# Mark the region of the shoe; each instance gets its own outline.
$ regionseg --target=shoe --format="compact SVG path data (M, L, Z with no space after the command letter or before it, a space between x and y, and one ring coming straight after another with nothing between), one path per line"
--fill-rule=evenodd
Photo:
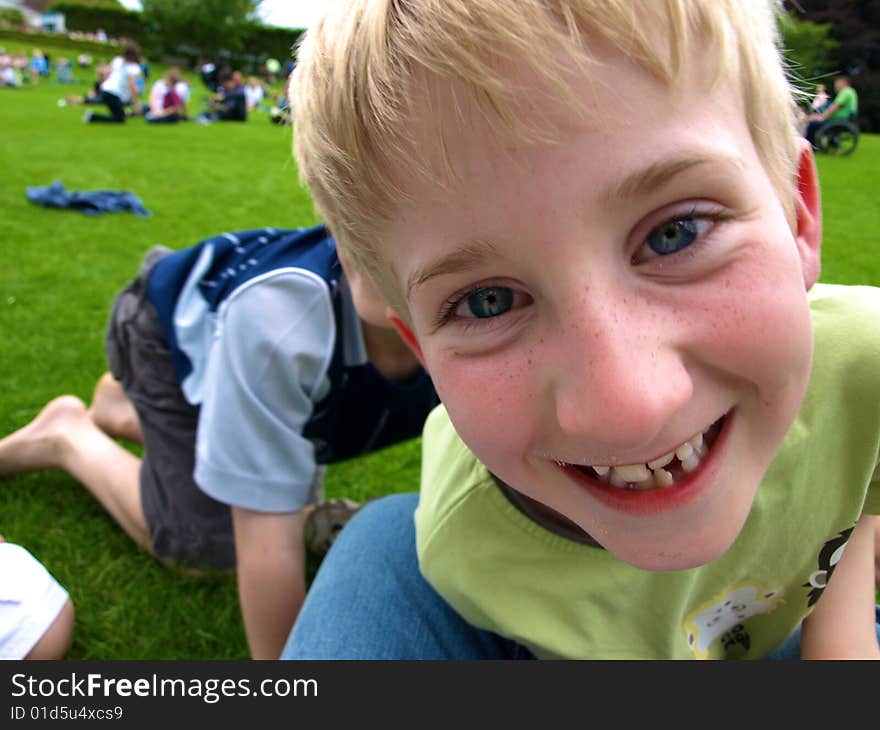
M312 510L307 519L304 529L304 538L307 551L315 557L323 557L329 550L334 541L345 525L363 505L348 499L337 499L319 504Z
M86 110L83 115L83 122L87 124L91 122L93 113L91 110Z

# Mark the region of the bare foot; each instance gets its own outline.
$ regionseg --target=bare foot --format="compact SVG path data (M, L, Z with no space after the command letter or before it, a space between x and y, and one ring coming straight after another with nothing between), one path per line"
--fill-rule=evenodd
M49 402L40 412L34 420L19 430L0 440L0 476L36 470L60 467L64 443L85 425L89 428L94 428L89 417L85 404L77 397L68 395L59 397Z
M133 405L125 393L120 383L107 371L99 380L95 388L89 412L94 423L103 431L112 438L120 438L139 443L144 442L137 413Z

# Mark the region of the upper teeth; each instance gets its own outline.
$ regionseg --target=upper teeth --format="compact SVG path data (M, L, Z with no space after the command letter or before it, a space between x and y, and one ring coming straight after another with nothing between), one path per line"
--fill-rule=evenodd
M602 481L621 488L647 489L654 487L667 487L672 485L674 480L671 472L663 468L677 458L684 472L689 473L696 469L705 453L703 433L699 433L672 451L646 463L614 466L593 466L592 468Z

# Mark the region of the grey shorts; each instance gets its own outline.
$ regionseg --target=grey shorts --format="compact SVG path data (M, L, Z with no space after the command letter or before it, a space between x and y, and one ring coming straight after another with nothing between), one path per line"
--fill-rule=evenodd
M116 296L107 327L106 348L110 372L120 383L137 412L144 439L144 455L140 476L142 504L154 553L165 561L201 570L228 569L235 566L235 552L230 507L205 495L193 480L196 433L200 409L186 402L172 367L169 348L154 307L145 297L146 281L152 266L171 250L155 246L146 256L138 276Z

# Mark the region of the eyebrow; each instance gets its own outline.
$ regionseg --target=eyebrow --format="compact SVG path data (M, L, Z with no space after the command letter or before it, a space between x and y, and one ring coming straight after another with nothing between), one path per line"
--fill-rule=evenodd
M728 167L733 171L741 172L745 166L741 159L722 155L694 152L658 161L645 168L637 170L612 185L602 193L600 199L606 206L621 200L630 200L649 193L662 187L674 178L694 168L708 165Z
M667 183L678 175L697 167L711 165L728 167L733 171L741 171L744 167L743 161L738 158L712 154L689 153L656 162L647 167L635 171L612 185L599 196L606 208L616 201L630 199L649 193ZM476 240L463 245L415 270L408 278L405 290L407 301L411 298L411 292L433 278L478 267L497 255L497 250L491 242L484 240Z
M431 279L440 276L454 273L476 267L497 256L497 250L493 244L485 240L477 240L463 245L417 269L408 277L406 288L406 298L409 299L412 291Z

